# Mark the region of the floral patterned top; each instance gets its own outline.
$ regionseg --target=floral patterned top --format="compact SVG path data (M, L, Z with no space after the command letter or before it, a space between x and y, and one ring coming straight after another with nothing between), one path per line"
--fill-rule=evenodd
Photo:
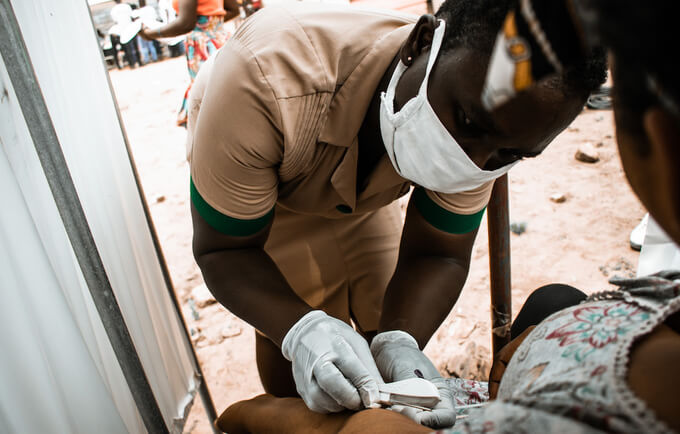
M479 409L471 411L466 418L459 420L449 433L490 432L571 432L665 433L672 432L629 388L626 381L630 348L636 339L648 333L673 313L680 310L680 271L665 271L652 276L634 279L612 279L611 282L620 286L619 290L594 294L580 304L557 312L539 324L519 347L509 363L499 388L498 399Z

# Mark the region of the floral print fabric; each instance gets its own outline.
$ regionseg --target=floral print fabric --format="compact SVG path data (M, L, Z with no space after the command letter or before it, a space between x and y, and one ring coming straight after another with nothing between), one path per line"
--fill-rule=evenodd
M680 310L680 272L666 272L656 276L638 279L613 279L612 283L622 284L621 290L595 294L579 305L557 312L539 324L518 348L508 365L499 388L498 399L480 408L472 410L447 433L494 432L574 432L662 433L671 432L628 387L626 380L629 353L633 342L656 327L669 315Z
M190 77L190 83L184 94L182 102L177 118L177 126L186 126L188 113L186 105L189 92L199 70L202 65L209 57L214 52L221 48L231 35L224 27L222 16L199 16L197 18L197 24L193 31L187 35L185 43L188 72Z
M650 318L650 313L634 305L623 302L617 302L584 306L565 313L568 318L566 322L546 336L545 340L556 339L561 352L561 357L573 357L578 362L585 360L588 356L594 354L599 350L610 344L616 344L619 339L634 331Z
M479 381L459 378L449 378L447 381L455 402L456 408L457 420L465 417L473 409L481 406L487 402L489 398L488 383Z

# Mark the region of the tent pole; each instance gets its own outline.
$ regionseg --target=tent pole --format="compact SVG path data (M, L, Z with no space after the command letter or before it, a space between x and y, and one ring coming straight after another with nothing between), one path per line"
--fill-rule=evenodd
M508 199L508 178L507 173L495 181L487 211L489 248L491 299L492 337L492 350L494 362L500 349L510 341L511 311L511 262L510 247Z
M14 11L9 0L0 0L0 53L5 63L38 156L78 263L128 385L148 433L165 433L169 432L127 328L94 240L72 179L55 130L31 63Z

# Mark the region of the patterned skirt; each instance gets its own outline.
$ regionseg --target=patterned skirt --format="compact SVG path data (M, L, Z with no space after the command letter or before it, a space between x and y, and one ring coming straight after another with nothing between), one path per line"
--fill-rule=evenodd
M186 127L187 117L187 98L193 82L202 64L207 60L210 55L224 45L226 41L231 35L223 26L223 16L206 16L198 15L196 27L187 36L185 41L188 72L191 80L189 85L185 92L177 118L177 125Z

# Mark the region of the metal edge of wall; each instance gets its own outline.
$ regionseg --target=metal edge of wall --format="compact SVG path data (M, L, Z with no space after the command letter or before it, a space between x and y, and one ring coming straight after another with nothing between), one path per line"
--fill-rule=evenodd
M113 102L123 138L134 179L152 240L166 286L167 291L172 301L175 311L184 333L186 347L190 354L195 371L195 377L198 382L198 391L207 415L210 420L213 432L217 434L222 433L214 427L214 423L217 419L216 409L196 353L191 341L188 328L181 309L160 243L141 182L137 168L131 149L118 103L114 96ZM115 95L110 76L105 74L111 95ZM106 62L102 53L101 58L102 65L106 68ZM93 32L95 31L95 26L90 13ZM186 422L186 416L182 423Z

